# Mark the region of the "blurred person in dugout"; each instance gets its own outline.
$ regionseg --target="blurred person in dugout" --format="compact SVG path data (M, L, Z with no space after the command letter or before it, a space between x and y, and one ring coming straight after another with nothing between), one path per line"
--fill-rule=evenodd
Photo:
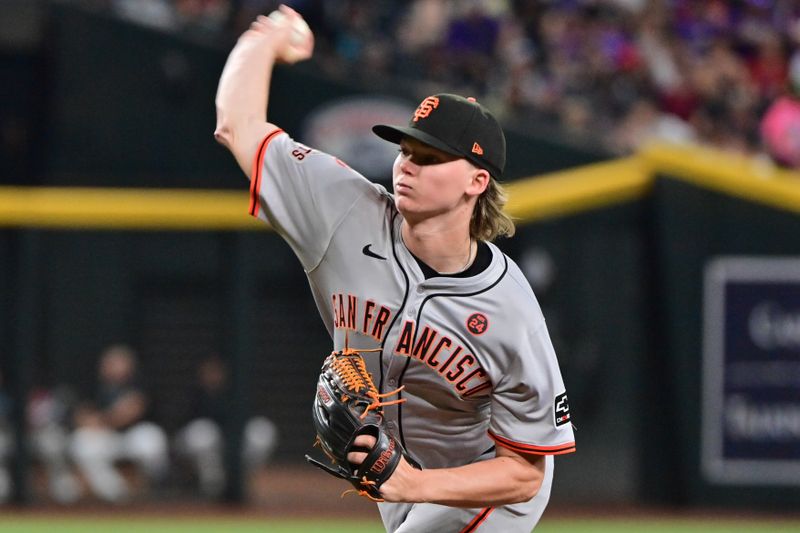
M80 497L80 489L78 481L72 472L66 456L67 430L65 426L69 392L64 388L60 386L52 391L44 388L37 388L33 390L26 405L27 429L27 440L33 460L42 466L52 501L65 504L74 502ZM13 400L4 387L3 375L0 370L0 504L8 501L12 493L12 479L10 468L16 451L12 421Z
M202 360L197 370L197 380L193 391L187 424L177 433L175 440L175 450L178 455L190 461L198 480L200 490L204 496L214 498L222 494L226 485L224 461L225 434L226 420L230 415L229 402L228 369L224 361L218 356L212 355ZM244 428L241 455L242 464L247 472L253 473L265 466L275 449L278 438L277 428L273 422L262 416L255 416L248 419Z
M55 502L66 504L78 501L82 493L79 481L73 472L68 457L68 449L69 436L68 427L70 423L71 411L74 406L74 395L71 389L63 384L51 388L42 386L33 388L26 404L26 414L28 426L28 436L33 459L42 466L50 495Z
M11 496L12 488L11 475L9 469L10 459L13 453L13 439L14 439L11 420L13 407L12 398L7 392L5 386L3 373L0 369L0 503L5 503Z
M70 456L85 479L90 490L100 499L111 502L123 502L131 497L131 489L126 478L118 468L122 462L129 462L138 467L148 482L159 483L166 475L168 463L168 447L165 432L156 424L148 420L148 397L137 378L137 363L135 351L127 345L112 345L106 349L99 360L98 371L98 388L93 402L85 402L77 406L74 416L75 429L69 444Z

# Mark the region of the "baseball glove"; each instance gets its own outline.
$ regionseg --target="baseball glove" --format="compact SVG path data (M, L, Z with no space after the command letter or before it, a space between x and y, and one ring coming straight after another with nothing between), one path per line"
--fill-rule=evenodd
M420 467L407 456L401 444L385 430L382 407L402 402L403 399L385 400L400 392L401 388L385 394L380 394L366 368L365 361L358 351L346 348L342 351L331 353L324 361L318 381L313 406L313 421L317 436L316 442L330 460L331 464L325 464L306 455L307 461L332 475L350 482L358 494L374 501L383 501L379 488L393 474L402 456L415 467ZM377 442L371 449L364 449L353 445L356 437L363 434L373 435ZM361 465L354 465L348 462L347 454L352 451L366 452L367 456Z

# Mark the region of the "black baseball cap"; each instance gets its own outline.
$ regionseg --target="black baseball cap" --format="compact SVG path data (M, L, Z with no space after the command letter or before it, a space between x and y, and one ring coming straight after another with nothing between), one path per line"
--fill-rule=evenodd
M450 154L465 158L480 168L486 169L494 178L501 178L504 170L506 155L506 145L504 133L499 123L491 113L473 98L467 98L452 94L443 93L426 97L416 109L407 127L387 125L376 125L371 129L376 135L392 143L399 144L403 137L407 136Z

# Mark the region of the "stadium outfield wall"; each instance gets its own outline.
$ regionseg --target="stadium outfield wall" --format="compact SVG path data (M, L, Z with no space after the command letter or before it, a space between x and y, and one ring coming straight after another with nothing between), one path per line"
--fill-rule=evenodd
M790 328L800 309L793 273L800 253L800 177L765 163L696 147L654 146L633 156L511 182L508 212L519 220L518 236L499 244L519 263L537 293L561 361L578 430L578 453L559 461L554 503L636 502L788 508L800 495L796 477L779 475L798 467L800 440L790 420L800 396L800 383L775 377L775 367L790 373L800 365L798 346ZM84 393L90 391L94 360L104 345L123 339L139 347L160 422L173 431L197 360L210 351L224 353L232 363L237 394L230 428L235 430L246 412L260 411L274 418L283 435L275 460L291 464L303 461L297 447L313 441L306 395L286 393L284 383L314 383L319 361L313 356L288 359L281 353L323 354L330 346L295 258L272 231L247 216L247 190L115 189L83 187L0 187L0 262L4 270L2 314L7 318L0 334L17 398L35 385L65 383Z

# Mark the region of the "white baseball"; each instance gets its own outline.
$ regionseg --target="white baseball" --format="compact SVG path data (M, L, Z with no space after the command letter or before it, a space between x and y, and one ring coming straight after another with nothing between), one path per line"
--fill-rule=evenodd
M292 24L292 30L290 38L289 46L284 49L281 54L283 60L290 63L297 61L306 57L303 45L308 41L312 33L310 28L306 22L301 17L293 17ZM285 24L287 15L277 10L269 13L269 18L278 24Z

